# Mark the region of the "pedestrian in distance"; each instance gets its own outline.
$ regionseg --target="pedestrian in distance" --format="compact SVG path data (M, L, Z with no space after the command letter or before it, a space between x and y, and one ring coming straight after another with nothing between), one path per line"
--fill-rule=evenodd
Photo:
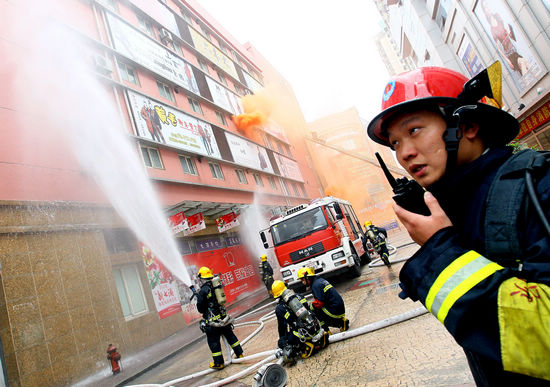
M445 327L464 350L476 384L481 386L548 385L550 378L550 258L550 228L547 221L550 210L550 180L547 155L529 149L515 154L511 147L505 146L518 135L519 123L513 116L500 109L480 101L482 97L500 100L493 80L500 80L500 66L497 62L470 81L455 71L437 67L425 67L398 75L387 84L383 97L382 110L368 125L367 132L371 139L393 149L400 164L426 191L422 197L429 211L423 215L394 204L395 213L413 238L421 247L404 265L400 273L401 297L420 301Z
M213 275L212 270L207 267L201 267L198 273L198 277L202 284L200 290L196 293L197 301L197 310L204 316L200 323L200 329L206 334L208 345L212 353L213 361L209 363L209 367L215 369L219 370L224 368L224 360L220 340L223 335L235 353L236 358L243 358L243 350L238 339L234 334L232 320L224 307L226 299L222 284L218 276Z
M333 286L325 279L315 275L314 269L310 267L303 267L298 270L298 277L306 288L311 287L314 299L311 305L311 309L319 320L323 329L328 331L330 327L335 327L340 328L340 331L345 331L349 329L349 321L345 316L345 307L344 302L341 296Z

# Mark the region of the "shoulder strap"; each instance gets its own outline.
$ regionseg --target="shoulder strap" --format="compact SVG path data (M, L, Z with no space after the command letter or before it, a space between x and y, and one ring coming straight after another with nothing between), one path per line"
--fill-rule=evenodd
M550 152L539 152L531 150L525 150L512 155L499 169L489 189L486 203L485 218L485 246L488 257L496 260L508 266L512 266L523 257L523 251L520 245L517 230L517 226L520 210L526 197L524 175L527 169L533 171L544 169L548 169L550 158Z

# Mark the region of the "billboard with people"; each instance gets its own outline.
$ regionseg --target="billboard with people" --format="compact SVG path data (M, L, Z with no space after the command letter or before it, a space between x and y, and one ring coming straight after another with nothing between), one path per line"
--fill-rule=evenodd
M480 0L475 8L475 13L481 24L498 52L502 63L509 73L518 91L524 92L537 81L543 75L543 70L539 61L536 57L534 53L529 47L528 41L520 27L510 11L507 4L501 0Z
M134 117L137 136L195 153L201 154L210 157L221 159L221 155L210 124L199 120L180 111L139 94L131 91L127 91L130 108Z

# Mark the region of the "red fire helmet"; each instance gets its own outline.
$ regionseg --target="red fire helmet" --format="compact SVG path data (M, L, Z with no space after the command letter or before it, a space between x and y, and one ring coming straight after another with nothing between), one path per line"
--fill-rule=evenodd
M458 95L462 92L464 84L469 80L459 73L449 69L438 67L423 67L414 70L399 74L389 81L384 90L382 101L382 112L373 118L367 128L367 134L374 141L383 145L390 146L384 124L397 113L420 109L424 106L454 106L458 107L467 104L474 104L482 115L491 114L491 121L498 130L499 139L497 143L506 144L516 136L519 130L519 124L513 116L502 110L484 103L459 100Z

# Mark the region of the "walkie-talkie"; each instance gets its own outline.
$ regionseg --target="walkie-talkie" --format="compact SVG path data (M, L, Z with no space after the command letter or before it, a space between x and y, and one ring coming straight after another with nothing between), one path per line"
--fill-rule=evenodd
M398 205L411 212L427 216L431 215L429 210L424 201L424 196L425 190L414 180L410 180L405 177L399 178L397 180L392 176L380 155L376 152L375 154L384 173L391 186L394 193L393 199Z

